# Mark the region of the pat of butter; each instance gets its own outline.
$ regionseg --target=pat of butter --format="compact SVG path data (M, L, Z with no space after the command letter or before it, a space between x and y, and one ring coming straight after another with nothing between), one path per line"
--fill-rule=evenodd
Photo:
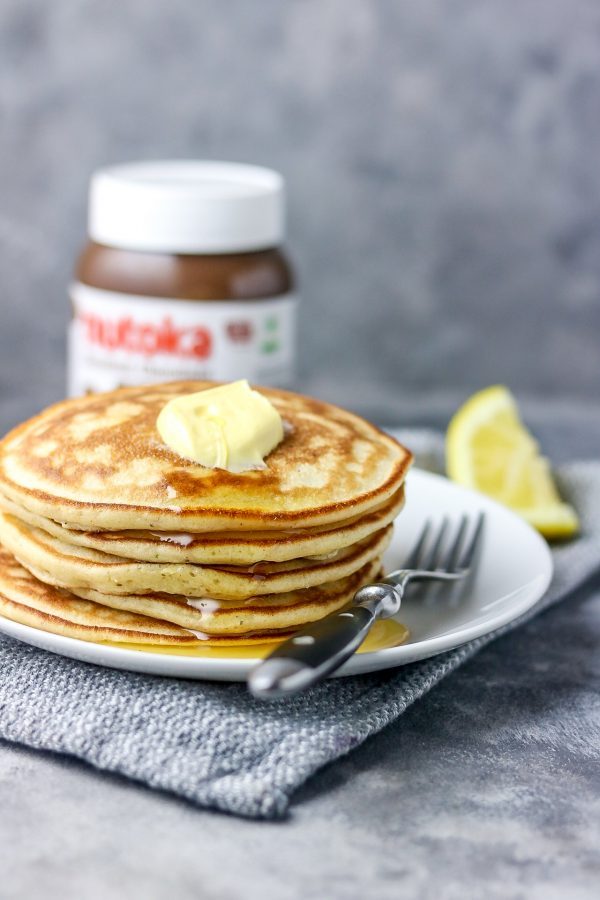
M157 418L157 428L163 441L177 454L209 468L220 468L236 473L265 467L264 458L282 441L284 434L281 416L267 398L251 388L246 379L222 386L175 398L167 403Z

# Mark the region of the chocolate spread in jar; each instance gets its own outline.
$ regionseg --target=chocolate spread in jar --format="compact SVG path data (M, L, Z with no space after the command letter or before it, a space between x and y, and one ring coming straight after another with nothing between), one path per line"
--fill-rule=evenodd
M133 164L101 170L93 176L90 193L89 240L78 261L71 293L74 313L69 335L69 393L73 395L113 389L118 386L194 378L229 381L245 378L254 383L286 386L292 382L295 352L296 301L292 271L280 246L284 231L282 178L271 170L228 163L181 161Z

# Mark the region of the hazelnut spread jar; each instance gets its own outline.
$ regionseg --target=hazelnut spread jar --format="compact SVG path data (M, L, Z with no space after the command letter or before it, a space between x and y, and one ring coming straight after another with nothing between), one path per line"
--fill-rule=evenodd
M89 208L89 242L79 258L71 291L73 317L69 334L69 393L73 396L122 386L191 378L231 381L243 378L258 384L285 386L291 383L294 365L296 305L292 272L280 248L284 233L283 179L271 169L228 163L196 161L174 161L131 164L98 170L92 177Z

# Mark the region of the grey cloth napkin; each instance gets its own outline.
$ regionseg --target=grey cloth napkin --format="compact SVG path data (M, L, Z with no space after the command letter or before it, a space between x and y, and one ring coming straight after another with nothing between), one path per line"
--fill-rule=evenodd
M569 464L558 472L560 488L580 512L583 528L581 538L554 550L555 574L549 593L521 618L492 633L432 659L374 675L330 680L291 701L263 704L253 700L242 685L174 680L106 669L57 656L0 636L0 737L32 747L75 756L103 770L119 773L155 788L170 791L201 805L252 818L278 818L285 814L294 791L318 769L345 754L400 716L410 705L488 643L569 595L600 567L600 462ZM405 432L403 438L416 452L419 464L440 469L441 436L430 432Z

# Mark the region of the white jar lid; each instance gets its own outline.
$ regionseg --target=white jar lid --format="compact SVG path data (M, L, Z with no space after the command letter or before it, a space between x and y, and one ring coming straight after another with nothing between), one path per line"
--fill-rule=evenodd
M261 167L226 162L182 160L133 163L100 169L91 177L88 227L91 240L104 245L141 251L188 254L244 252L278 246L284 237L284 185L282 177L275 171Z

